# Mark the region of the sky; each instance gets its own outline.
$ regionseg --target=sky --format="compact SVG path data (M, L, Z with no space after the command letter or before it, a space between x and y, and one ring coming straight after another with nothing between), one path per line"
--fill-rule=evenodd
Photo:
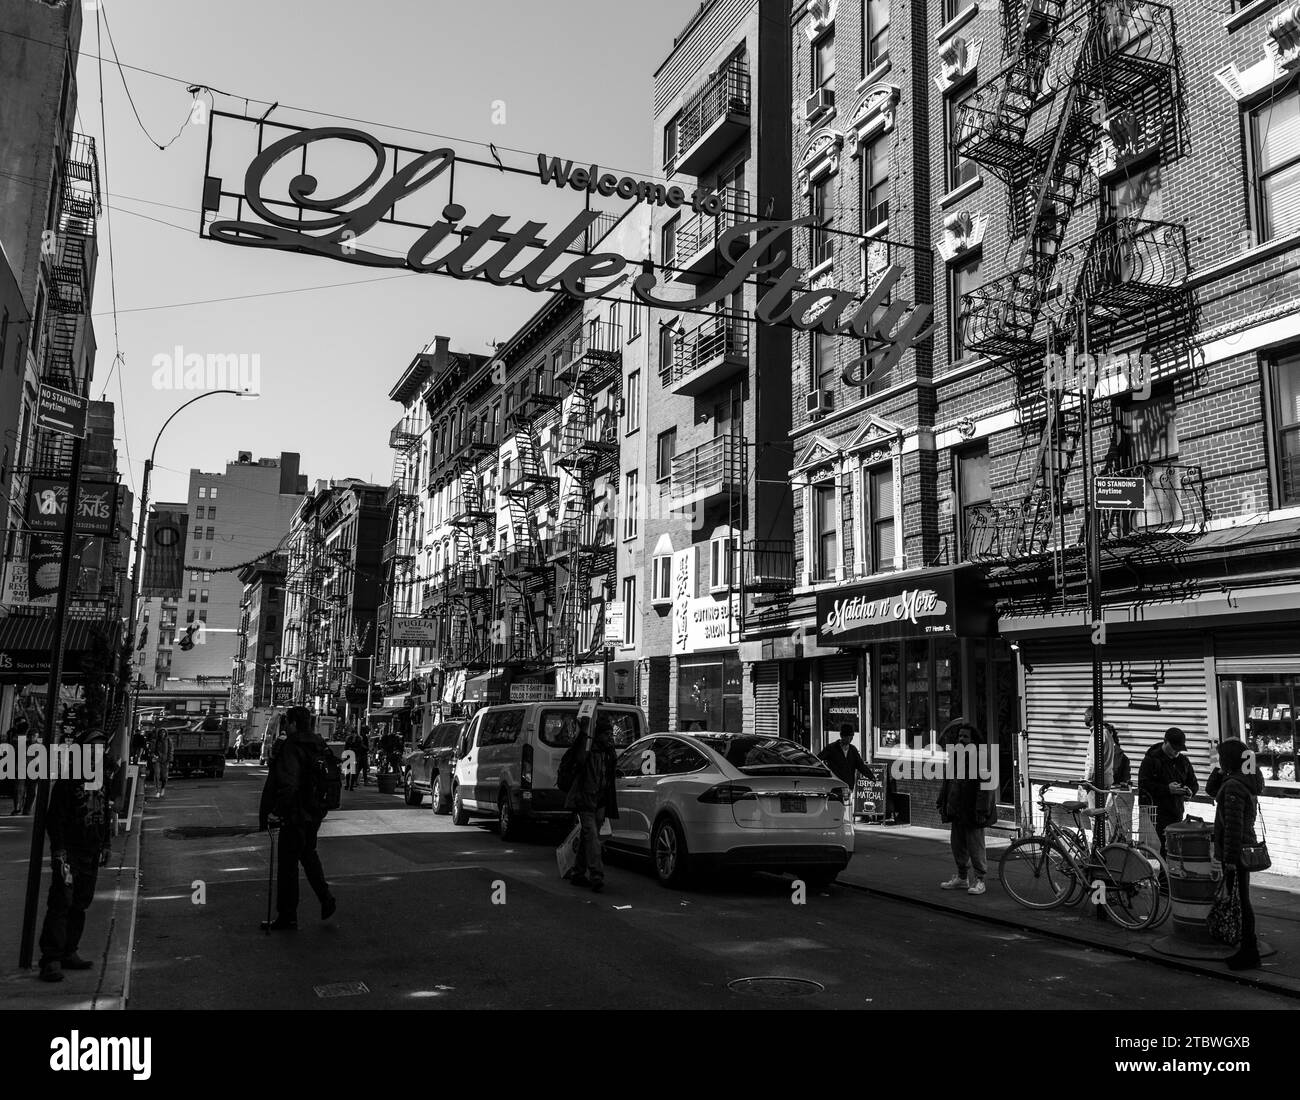
M259 116L277 102L270 119L300 126L349 125L424 151L451 143L388 127L455 137L458 153L489 154L467 143L492 142L502 150L544 152L652 178L651 79L699 0L484 0L471 4L425 0L102 0L100 21L86 10L78 75L78 129L98 140L105 202L94 303L98 352L92 394L117 403L119 468L138 498L143 465L161 425L192 393L160 385L158 366L181 354L257 355L260 400L212 395L179 415L159 442L150 500L185 500L190 468L219 472L243 450L263 458L296 451L309 478L391 479L389 432L402 412L386 395L411 360L436 335L447 335L453 350L487 353L542 304L542 297L525 290L382 270L267 249L239 248L201 238L199 213L209 128L227 187L243 124L208 116L197 123L188 84L208 86L217 111ZM470 215L490 213L558 222L557 197L519 176L475 186ZM339 122L309 112L325 112L365 122ZM515 165L528 163L520 152L502 152Z

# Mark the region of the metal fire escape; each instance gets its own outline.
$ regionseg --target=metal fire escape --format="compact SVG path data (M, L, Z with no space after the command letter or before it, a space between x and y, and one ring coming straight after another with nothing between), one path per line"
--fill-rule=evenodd
M964 348L1002 363L1015 378L1018 409L1027 432L1022 459L1032 450L1030 485L1018 503L988 506L976 520L971 557L987 560L1026 558L1052 550L1053 579L1058 590L1066 585L1067 517L1074 509L1067 493L1085 421L1084 402L1099 400L1094 389L1087 397L1063 385L1044 385L1047 359L1072 347L1098 354L1120 345L1147 350L1186 338L1194 326L1195 300L1184 284L1190 269L1184 226L1102 213L1090 231L1070 230L1077 211L1097 199L1097 166L1111 162L1122 175L1125 165L1155 157L1164 165L1186 152L1185 106L1172 8L1162 4L1108 0L1002 0L1005 67L962 106L955 145L959 154L989 170L1007 185L1010 235L1019 239L1018 257L1005 274L963 296L959 314Z
M472 671L488 668L492 660L489 629L492 607L492 588L487 561L487 552L494 526L495 513L484 486L481 462L494 451L491 442L482 437L479 428L475 425L467 428L457 440L454 455L458 488L448 520L453 529L454 560L446 563L441 581L446 612L447 642L442 655L446 664Z
M592 596L592 582L605 577L605 596L614 570L614 517L604 505L605 493L598 499L596 487L600 478L618 480L619 450L615 415L621 393L619 328L596 321L569 348L558 378L571 389L565 401L556 466L568 471L567 488L561 504L559 526L552 557L563 580L560 588L553 649L555 663L570 666L590 660L605 644L602 621L597 631ZM596 404L600 393L607 391L601 415Z
M388 540L385 546L383 557L387 598L385 602L390 622L400 609L403 614L413 613L402 596L418 583L415 573L415 539L413 528L418 521L419 503L418 467L423 431L418 420L407 415L398 421L390 433L390 447L393 451L392 477L385 501L389 516Z

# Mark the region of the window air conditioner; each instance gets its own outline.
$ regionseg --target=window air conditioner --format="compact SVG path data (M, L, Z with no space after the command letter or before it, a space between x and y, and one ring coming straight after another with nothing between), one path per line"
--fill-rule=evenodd
M827 88L821 88L814 92L807 98L805 106L805 119L810 120L832 109L835 105L835 91Z
M807 410L810 415L821 415L831 411L833 400L831 392L825 389L816 389L807 394Z

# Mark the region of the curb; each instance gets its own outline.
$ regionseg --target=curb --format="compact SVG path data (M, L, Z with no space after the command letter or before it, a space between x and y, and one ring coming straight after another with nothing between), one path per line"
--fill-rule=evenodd
M991 914L961 909L909 895L858 884L839 878L835 884L888 900L914 905L945 914L963 917L994 926L1013 929L1099 950L1230 983L1259 989L1300 1001L1300 989L1276 984L1267 980L1255 979L1230 971L1211 970L1150 951L1138 951L1117 945L1113 945Z
M147 799L142 799L133 827L135 834L135 870L129 932L125 960L125 971L122 990L118 1006L119 1010L125 1010L128 1004L133 964L134 941L141 881L143 877L143 817Z

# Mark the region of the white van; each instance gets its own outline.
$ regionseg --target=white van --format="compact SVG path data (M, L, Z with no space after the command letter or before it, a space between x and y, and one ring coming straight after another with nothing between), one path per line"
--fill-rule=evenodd
M514 839L524 821L560 821L573 815L564 809L565 793L557 789L557 772L561 758L577 737L578 698L489 706L477 712L462 731L457 747L452 790L453 824L467 825L473 817L497 817L501 839ZM609 729L615 748L620 752L647 732L645 713L636 705L600 703L596 711L596 727Z

